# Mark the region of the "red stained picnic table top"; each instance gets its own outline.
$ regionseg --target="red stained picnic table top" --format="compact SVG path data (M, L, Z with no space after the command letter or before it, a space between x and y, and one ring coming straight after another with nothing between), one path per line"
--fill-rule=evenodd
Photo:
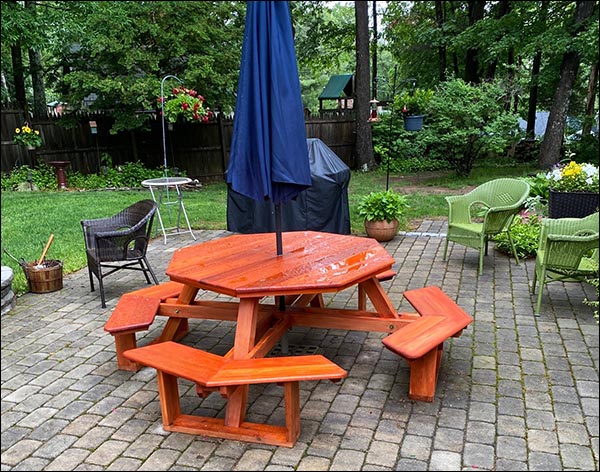
M370 238L311 231L299 231L282 233L283 255L276 255L276 233L238 234L179 249L174 254L166 272L171 280L195 287L241 298L307 293L317 293L339 291L391 269L394 260L380 243Z

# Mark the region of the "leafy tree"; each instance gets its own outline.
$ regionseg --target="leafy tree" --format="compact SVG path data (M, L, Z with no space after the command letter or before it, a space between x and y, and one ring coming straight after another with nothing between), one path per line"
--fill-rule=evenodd
M291 5L295 31L295 41L304 105L313 111L318 110L318 97L332 75L354 73L356 60L355 49L355 15L353 6L335 3L318 1L293 1Z
M45 15L38 14L38 4L32 1L20 2L11 0L1 2L2 15L1 30L3 48L2 49L2 71L3 87L2 101L3 105L15 105L24 110L32 110L37 117L45 116L46 108L44 81L44 73L42 61L41 50L48 42L47 32L53 14ZM33 86L33 106L29 105L26 93L26 80L28 72L31 78ZM27 51L29 61L28 69L23 52Z
M596 18L592 23L597 26L598 21L597 2L583 1L578 1L572 23L571 31L572 41L568 41L566 50L563 55L560 70L560 80L555 92L546 130L540 149L540 155L538 165L542 168L549 168L560 160L561 149L570 99L574 86L580 64L581 56L576 43L577 38L581 35L585 36L586 24L591 21L595 14Z
M460 78L441 83L429 104L430 114L430 121L427 125L427 132L429 152L442 156L451 162L459 175L468 176L477 158L489 152L501 154L517 139L518 115L503 109L503 98L506 92L496 83L485 82L476 86L468 84Z
M23 8L19 2L2 1L2 39L4 45L6 37L16 47L35 47L35 54L29 54L32 73L38 71L43 58L45 87L56 92L60 100L67 102L69 111L83 109L112 111L116 120L112 132L142 126L148 115L138 113L145 110L156 110L161 80L165 75L175 75L182 79L187 87L196 89L206 96L208 106L232 110L234 104L244 21L245 2L144 2L60 1L30 2L35 8ZM4 71L7 64L3 48L2 66Z
M431 87L449 75L467 79L467 70L470 69L468 80L477 80L481 75L488 80L499 77L503 78L507 94L505 98L506 104L514 109L528 107L521 115L528 117L530 133L533 132L535 113L538 108L549 109L558 83L563 51L574 49L581 55L581 66L586 72L586 78L593 75L592 64L597 63L598 51L597 12L590 20L583 23L581 32L573 36L573 17L577 2L553 1L548 0L515 2L502 0L498 2L485 2L482 15L481 2L468 1L446 2L390 2L385 17L385 40L399 66L400 77L415 77L420 87ZM573 87L574 94L570 104L570 114L583 114L585 107L583 100L586 94L587 81L576 78ZM468 64L467 57L476 50L477 70ZM595 5L596 11L598 2L585 2Z

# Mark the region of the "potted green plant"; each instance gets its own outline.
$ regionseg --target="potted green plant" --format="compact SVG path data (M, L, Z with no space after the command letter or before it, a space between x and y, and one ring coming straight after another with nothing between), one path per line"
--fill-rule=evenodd
M364 218L365 230L368 236L380 241L388 241L394 238L398 230L399 221L404 215L405 209L409 207L406 196L397 193L390 189L385 191L372 192L362 197L359 201L357 208L359 216Z
M428 110L428 106L434 94L433 90L428 89L414 88L414 89L406 91L399 95L399 105L403 115L404 121L404 126L407 131L419 131L422 127L424 117Z

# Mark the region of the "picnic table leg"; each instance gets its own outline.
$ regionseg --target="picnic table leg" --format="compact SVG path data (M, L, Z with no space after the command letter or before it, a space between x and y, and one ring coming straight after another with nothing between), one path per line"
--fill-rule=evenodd
M286 437L287 441L293 444L298 438L300 434L300 418L299 395L299 382L287 382L284 384L285 394L285 401L286 409L285 407L286 423Z
M381 284L377 278L373 277L359 284L359 290L362 290L369 298L378 314L383 318L396 318L398 317L396 308L392 304ZM367 301L359 299L359 305L365 306Z
M160 336L155 342L162 342L181 339L189 331L188 318L174 318L170 317L167 321L163 330ZM184 286L177 300L178 304L190 305L193 301L200 289L185 285Z
M260 298L250 298L248 299L240 299L234 344L233 355L233 359L245 359L255 344L258 320L258 307ZM228 396L225 417L225 426L239 427L244 420L245 416L249 386L247 385L242 385L228 390Z

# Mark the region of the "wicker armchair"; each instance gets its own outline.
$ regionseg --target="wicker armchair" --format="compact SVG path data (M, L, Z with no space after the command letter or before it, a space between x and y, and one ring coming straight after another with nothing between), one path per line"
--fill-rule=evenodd
M151 283L148 273L157 285L158 281L146 258L146 253L153 221L158 205L152 200L148 199L137 202L111 217L96 219L82 220L81 224L83 229L91 290L95 291L94 286L93 274L97 277L100 289L102 307L106 308L103 278L121 269L139 270L143 272L148 283Z
M538 285L538 294L535 315L539 315L543 289L544 284L556 281L569 282L580 282L587 277L598 277L599 248L599 213L597 212L584 218L542 219L542 226L536 260L535 270L531 287L531 293L535 293L536 281Z
M484 251L487 256L488 238L506 231L517 265L519 262L516 250L510 234L510 227L515 216L521 210L526 199L529 195L530 187L528 183L522 180L509 178L501 178L484 183L466 194L445 197L449 207L448 227L443 257L446 261L448 245L449 241L479 250L479 274L483 274L483 261Z

